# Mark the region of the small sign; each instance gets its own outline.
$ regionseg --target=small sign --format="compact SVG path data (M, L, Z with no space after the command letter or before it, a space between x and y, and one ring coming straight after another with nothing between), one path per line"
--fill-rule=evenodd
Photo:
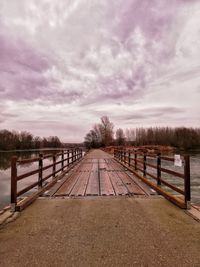
M182 167L182 163L181 156L177 154L175 154L174 157L174 166Z

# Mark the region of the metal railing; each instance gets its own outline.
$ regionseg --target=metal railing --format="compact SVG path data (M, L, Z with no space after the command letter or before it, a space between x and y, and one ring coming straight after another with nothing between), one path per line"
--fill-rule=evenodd
M11 206L14 211L25 209L24 208L28 205L36 198L46 190L52 186L57 182L58 173L65 173L69 171L75 162L79 161L82 157L83 153L81 149L72 149L68 150L55 154L49 154L47 155L39 154L39 156L31 159L26 159L20 160L16 157L12 157L11 166ZM18 191L18 182L29 177L33 176L37 175L37 181L29 185ZM36 169L27 172L20 175L18 173L18 167L30 163L36 163L38 164ZM22 205L18 204L18 198L37 186L38 186L38 191L30 196ZM43 161L47 159L52 160L52 163L45 166ZM48 183L46 181L50 179L52 177L52 181ZM51 172L45 175L45 171ZM59 165L59 168L56 167Z
M184 168L182 172L178 172L173 170L166 167L162 167L163 161L168 162L175 162L173 157L162 156L160 153L154 154L147 153L147 151L128 150L120 149L114 149L114 158L123 164L132 172L139 178L148 185L169 200L180 207L186 209L190 207L191 194L190 183L190 159L188 155L184 155L182 160ZM183 188L181 188L166 179L166 174L172 176L174 180L177 178L183 180ZM170 189L172 191L166 190L166 188ZM165 173L165 179L163 176ZM154 170L154 173L151 171Z

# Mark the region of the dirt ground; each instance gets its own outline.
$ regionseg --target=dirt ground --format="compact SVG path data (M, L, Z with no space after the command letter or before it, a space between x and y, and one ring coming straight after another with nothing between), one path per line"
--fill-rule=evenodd
M163 199L158 198L152 199L147 199L123 197L98 197L89 199L39 199L24 211L16 221L7 225L0 230L0 266L4 267L27 266L31 267L36 266L50 267L57 266L85 266L89 267L102 266L170 266L196 266L200 266L200 224L189 216L182 210Z

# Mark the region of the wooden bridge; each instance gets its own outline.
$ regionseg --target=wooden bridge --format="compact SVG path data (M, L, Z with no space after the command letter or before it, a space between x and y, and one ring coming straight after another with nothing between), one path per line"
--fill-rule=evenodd
M18 160L15 156L12 161L11 194L11 199L12 207L16 210L22 210L38 197L62 198L73 197L110 196L135 196L147 197L158 193L182 208L187 208L190 203L190 182L189 159L186 155L183 159L184 163L184 168L182 174L171 169L164 168L161 164L161 160L173 163L174 158L164 157L159 154L149 154L144 151L142 153L137 151L115 150L113 156L101 150L94 150L84 156L81 149L70 150L63 151L56 155L41 155L36 158L26 160ZM18 166L28 163L38 163L38 168L19 175L18 170ZM161 174L162 172L182 180L182 187L170 183L163 178ZM36 177L36 181L28 186L18 191L18 183L30 176ZM22 199L18 198L38 186L38 191ZM49 164L45 164L45 160L50 158L53 162ZM171 191L166 191L167 186Z
M184 166L179 173L168 166L173 163L174 159L139 151L114 150L114 155L110 155L100 150L94 150L84 155L80 149L63 151L55 155L39 155L39 157L27 160L19 160L13 157L12 164L11 200L14 211L21 211L34 201L23 213L15 212L13 216L22 214L16 221L0 229L0 267L9 266L84 266L117 266L200 266L199 242L200 224L189 216L181 209L165 200L164 197L182 208L186 208L189 200L189 168L187 156L183 158ZM179 186L168 182L163 174L173 175L175 182L179 179L183 183ZM21 186L20 182L32 177L36 180L30 184ZM28 163L34 163L25 172L19 167ZM166 186L176 194L167 191ZM168 162L167 167L164 161Z
M70 174L65 177L50 190L44 193L44 196L59 197L76 197L99 196L121 196L125 195L134 196L140 195L143 196L156 193L151 189L134 177L127 169L117 162L108 154L100 150L95 150L90 153L84 157L80 164L77 165Z

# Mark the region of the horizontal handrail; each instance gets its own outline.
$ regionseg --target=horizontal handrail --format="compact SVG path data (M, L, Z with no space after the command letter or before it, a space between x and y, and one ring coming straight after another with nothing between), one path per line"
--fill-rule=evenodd
M162 160L174 162L174 158L170 157L162 156L161 157Z
M60 172L64 172L69 170L73 164L81 159L83 155L82 149L71 149L55 154L49 154L47 155L39 154L39 157L28 159L24 159L20 160L15 157L12 158L11 167L11 205L15 211L18 209L17 202L17 198L26 193L38 185L38 190L44 187L44 182L50 178L55 179L57 174ZM22 180L31 176L38 174L38 181L32 183L19 191L17 190L18 186L18 182ZM34 163L38 163L38 168L19 175L18 172L18 166L29 163ZM45 166L44 165L46 159L52 159L52 163ZM52 169L50 173L44 177L44 171L48 170ZM55 168L59 165L62 165L58 168Z
M132 171L136 173L141 171L143 176L142 175L142 180L151 186L170 200L178 205L177 197L176 197L163 189L161 190L162 185L169 188L178 193L184 197L184 203L180 202L180 207L188 208L190 204L191 195L190 188L190 159L188 155L184 156L184 172L178 172L170 169L166 167L162 167L162 161L167 161L174 162L174 158L166 156L163 156L159 153L155 154L147 153L147 151L143 151L143 152L135 150L115 149L114 152L114 157L119 161L126 166ZM162 176L163 173L167 174L172 175L173 178L177 177L183 179L184 183L183 185L184 189L174 185L170 182L165 180ZM158 183L154 184L148 180L148 176ZM156 170L156 174L151 173L149 167ZM149 158L151 163L147 162ZM141 175L136 174L140 177Z
M184 177L184 174L173 171L165 168L160 168L161 171L175 176L180 178L184 179L185 175Z

